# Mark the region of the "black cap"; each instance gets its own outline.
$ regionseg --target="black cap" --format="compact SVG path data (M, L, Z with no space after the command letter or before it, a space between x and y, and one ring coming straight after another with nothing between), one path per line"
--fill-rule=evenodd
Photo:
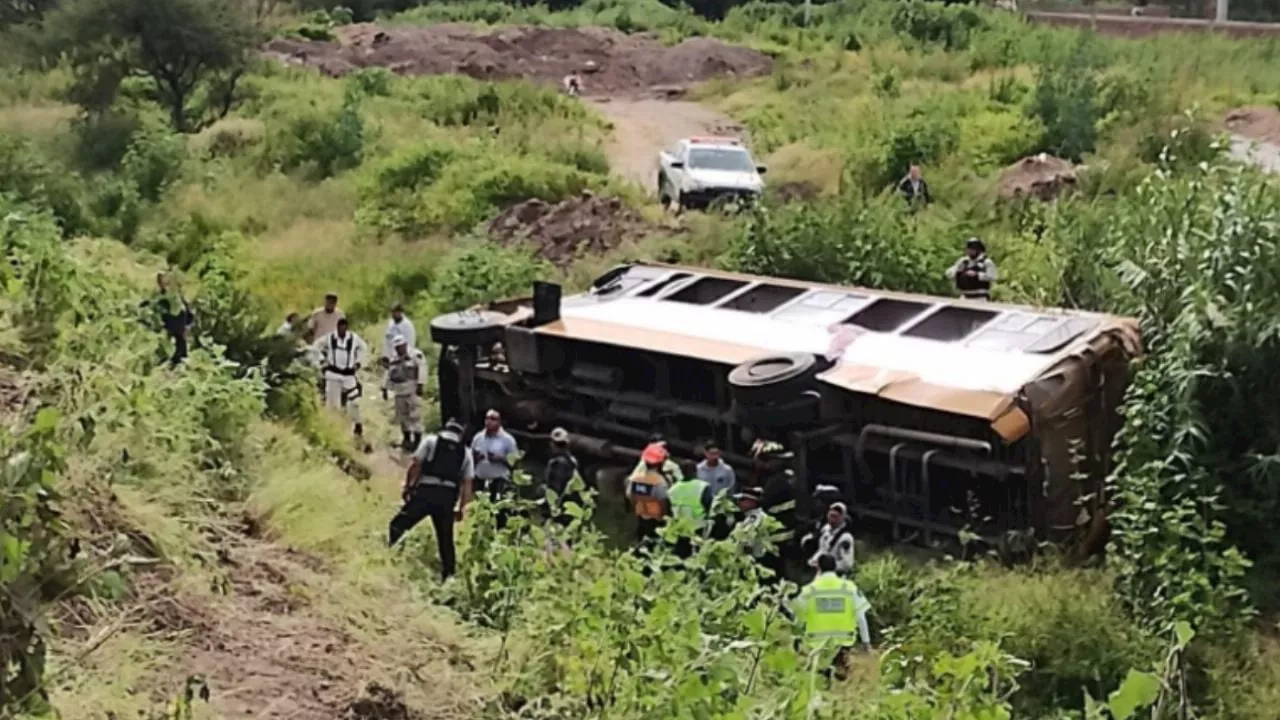
M981 239L975 236L968 239L966 243L966 248L976 248L981 252L985 252L985 245Z
M455 432L461 434L465 429L462 423L456 419L450 418L444 425L444 430Z

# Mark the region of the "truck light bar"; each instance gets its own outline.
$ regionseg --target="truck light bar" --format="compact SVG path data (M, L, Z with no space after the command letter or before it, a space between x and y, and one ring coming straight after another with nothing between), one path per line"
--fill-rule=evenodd
M693 137L688 140L695 144L723 144L740 145L740 139L729 137L722 137L707 136L703 137Z

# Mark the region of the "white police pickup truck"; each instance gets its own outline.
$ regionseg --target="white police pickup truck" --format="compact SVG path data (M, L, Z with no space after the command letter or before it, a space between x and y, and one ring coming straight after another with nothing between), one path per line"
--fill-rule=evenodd
M680 141L670 148L660 153L659 162L658 192L662 205L680 210L687 208L701 209L720 202L748 204L757 199L763 190L762 174L766 171L764 167L756 165L749 152L738 139L723 137L692 137Z

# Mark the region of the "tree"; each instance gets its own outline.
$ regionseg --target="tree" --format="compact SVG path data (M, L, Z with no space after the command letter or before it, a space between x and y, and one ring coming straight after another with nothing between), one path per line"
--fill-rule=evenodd
M32 21L38 20L58 3L58 0L0 0L0 29Z
M43 49L45 56L68 55L75 69L77 79L72 91L73 100L89 111L101 111L111 106L126 78L139 77L150 83L153 97L168 109L173 128L181 133L198 130L213 118L222 117L230 110L237 82L244 73L258 39L258 31L244 3L234 0L74 0L53 11L46 19Z

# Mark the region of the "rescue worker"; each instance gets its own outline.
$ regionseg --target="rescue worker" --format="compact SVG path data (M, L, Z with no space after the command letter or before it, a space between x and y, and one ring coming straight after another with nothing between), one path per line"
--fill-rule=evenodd
M361 369L368 352L367 346L361 338L350 332L346 318L339 318L333 332L323 336L317 341L313 349L319 360L322 371L325 405L330 408L343 409L354 423L354 435L363 442L363 427L359 410L359 399L363 390L357 375ZM365 444L365 452L371 451L371 447Z
M739 535L751 536L760 532L755 528L764 523L769 514L763 508L762 503L764 494L762 489L757 487L745 487L733 497L741 514L737 526ZM784 569L781 556L775 549L766 548L763 540L753 539L746 543L744 549L754 557L761 566L771 571L772 575L762 579L765 584L772 584L782 579ZM775 535L774 542L779 539Z
M582 506L582 497L577 487L581 482L578 462L571 452L569 445L569 434L564 428L558 427L553 429L550 435L551 454L546 465L543 482L546 489L556 493L556 507L549 508L553 521L566 526L572 519L562 511L565 504L570 502Z
M871 605L852 581L835 574L835 559L824 555L818 558L818 574L811 583L804 587L792 604L792 610L797 621L804 629L806 644L813 646L830 641L839 647L833 664L837 678L844 680L847 672L846 664L848 652L855 642L855 633L867 650L871 649L869 628L866 617Z
M423 424L422 397L424 393L426 377L426 359L422 352L413 347L404 336L397 336L392 340L393 356L387 369L387 385L394 398L395 421L402 429L402 447L405 452L414 452L422 440Z
M816 548L814 555L809 560L810 567L817 568L820 557L829 556L835 560L835 570L840 576L848 578L853 576L855 542L847 517L847 508L843 502L835 502L827 509L826 522L815 532L806 537L801 543Z
M675 475L668 473L667 466L670 462L666 448L661 443L650 443L642 452L640 464L628 479L624 493L626 498L631 504L637 520L637 541L643 542L655 536L658 527L667 514L669 488Z
M411 352L416 349L416 330L413 324L405 315L402 304L398 303L391 307L391 315L384 333L384 349L383 354L384 366L396 359L396 351L394 347L395 337L401 337L405 339Z
M187 302L179 290L171 288L171 281L167 273L158 273L156 278L157 282L157 293L151 302L152 310L157 314L162 328L172 341L174 349L169 363L173 366L179 365L188 355L188 335L190 327L194 324L194 316Z
M518 444L514 437L503 429L501 415L497 409L488 409L484 419L484 429L473 437L470 448L475 465L475 476L478 486L477 490L487 491L492 502L497 502L510 486L512 477L512 465L515 461L518 451ZM497 517L497 527L505 527L507 515L500 512Z
M314 310L308 319L304 339L308 342L315 342L318 338L322 338L335 331L339 320L345 319L345 314L337 306L338 296L334 291L326 294L323 306Z
M682 477L679 466L675 461L670 459L669 452L666 443L661 434L656 433L650 436L649 442L645 449L646 453L652 446L658 446L666 459L660 469L669 485L674 484ZM643 474L646 470L647 463L643 456L638 462L632 474Z
M947 277L953 280L962 297L969 299L989 300L992 283L998 278L995 264L986 255L986 248L982 240L972 236L966 243L966 254L958 260L947 272Z
M680 466L682 475L682 479L672 485L668 493L672 518L688 517L693 519L699 532L706 532L710 527L709 520L714 497L711 486L697 476L696 467L692 462L682 462ZM682 536L677 542L675 550L678 557L687 558L692 554L693 548L690 538Z
M899 183L897 187L898 191L910 205L920 204L925 205L931 203L931 196L927 182L923 179L919 165L912 164L909 169L908 173Z
M430 517L435 531L441 563L442 580L447 580L456 571L456 557L454 541L454 522L464 520L466 508L473 496L474 464L462 439L464 428L458 421L451 419L439 433L427 435L415 451L402 488L403 506L389 524L389 546L394 546L402 536L426 517Z

